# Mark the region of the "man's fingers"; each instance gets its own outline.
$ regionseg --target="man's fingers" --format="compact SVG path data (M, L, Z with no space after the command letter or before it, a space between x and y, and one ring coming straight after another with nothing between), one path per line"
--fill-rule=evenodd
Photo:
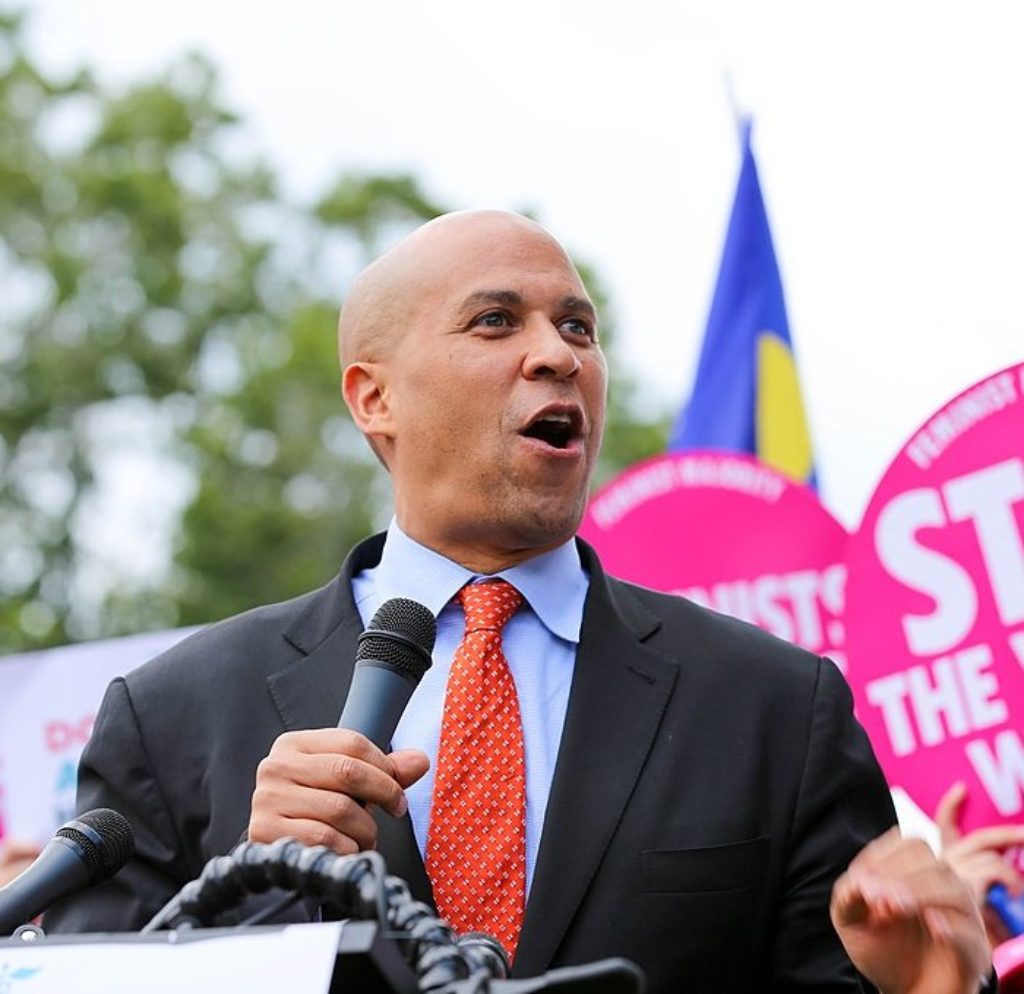
M868 904L856 883L847 874L840 877L836 882L833 888L830 910L831 917L836 926L859 924L867 919L870 913Z
M970 890L954 871L940 863L936 863L934 871L923 870L911 873L895 881L886 881L872 877L861 883L861 889L865 900L872 912L891 917L912 917L923 914L927 909L941 910L971 915L976 913L977 905Z
M254 800L248 833L250 841L269 842L285 836L293 837L307 845L325 845L342 854L376 848L377 826L371 814L353 798L337 792L297 786L293 784L287 789L277 790L274 785L259 786Z
M384 753L362 734L348 729L329 728L303 730L284 733L276 739L270 753L335 754L348 755L373 765L385 772L390 772L390 766Z
M392 764L395 778L402 788L407 788L420 779L428 771L430 764L429 759L425 753L417 749L402 749L391 753L388 758Z
M837 883L834 893L835 908L842 921L849 923L875 916L881 919L918 916L927 908L946 909L963 913L974 913L976 906L970 890L948 863L936 859L927 844L920 840L898 840L888 833L865 848Z
M276 755L272 752L258 767L256 792L254 802L267 800L261 793L262 788L271 787L284 788L295 786L334 792L380 806L390 813L397 816L404 814L407 807L404 792L392 773L393 763L386 761L387 773L361 759L346 755L330 754L288 754Z
M939 829L942 847L945 848L957 842L962 836L959 827L960 811L967 794L966 784L962 782L955 782L946 792L940 800L935 813L935 822Z
M403 815L407 807L394 761L360 733L345 729L314 729L285 733L277 738L268 757L261 763L260 776L268 766L277 775L311 786L343 791L370 803L377 804L393 815ZM423 773L416 763L407 764L401 773L412 782Z
M831 906L831 914L836 925L855 925L867 919L873 914L884 913L888 904L898 903L898 892L894 890L894 878L892 874L884 875L881 871L891 857L905 848L906 844L900 835L899 829L894 827L865 846L851 863L846 872L839 877L833 887Z
M295 839L306 846L325 846L340 855L350 855L373 847L362 845L353 838L331 826L317 820L294 818L280 818L267 825L268 841L286 837ZM255 837L252 828L249 836L255 841L264 841Z
M935 865L935 855L927 844L921 839L903 839L897 828L893 828L869 843L852 861L846 872L855 880L875 878L890 882L897 881L917 869Z

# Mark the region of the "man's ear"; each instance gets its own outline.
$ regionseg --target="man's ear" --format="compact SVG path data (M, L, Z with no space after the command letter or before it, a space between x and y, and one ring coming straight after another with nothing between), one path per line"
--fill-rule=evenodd
M355 424L368 438L393 436L393 426L382 364L373 362L355 362L343 369L341 381L341 393Z

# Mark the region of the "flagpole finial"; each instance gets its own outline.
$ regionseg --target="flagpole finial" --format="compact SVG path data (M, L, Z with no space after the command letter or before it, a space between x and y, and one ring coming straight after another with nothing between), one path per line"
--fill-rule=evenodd
M736 94L732 69L726 68L723 72L723 84L727 102L742 146L746 144L751 124L751 115L742 109L737 99Z

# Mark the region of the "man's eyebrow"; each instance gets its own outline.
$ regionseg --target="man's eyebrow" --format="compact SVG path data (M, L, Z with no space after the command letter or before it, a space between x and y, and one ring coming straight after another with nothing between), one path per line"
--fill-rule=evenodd
M499 304L511 307L517 307L523 305L523 300L520 294L515 291L505 289L476 290L463 300L461 307L466 310L488 304Z
M570 295L564 298L560 301L560 305L563 310L578 313L583 313L596 323L597 319L597 312L591 301L585 298Z

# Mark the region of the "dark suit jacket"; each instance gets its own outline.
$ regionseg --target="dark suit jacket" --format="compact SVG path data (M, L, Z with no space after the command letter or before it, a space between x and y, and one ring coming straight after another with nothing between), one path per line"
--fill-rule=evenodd
M861 986L827 919L831 883L863 845L895 822L888 790L863 732L852 716L850 694L836 667L755 628L681 600L605 576L593 551L579 543L590 586L563 735L515 968L519 976L614 955L630 957L645 969L651 992L858 991ZM351 597L350 576L379 559L382 536L356 547L338 578L317 592L212 625L109 687L80 769L79 809L109 806L126 814L138 835L138 853L115 879L52 910L45 923L49 929L88 931L137 929L213 856L230 850L246 828L256 766L283 730L334 726L347 694L361 622ZM429 898L429 887L408 821L381 815L379 848L392 872L408 880L418 896Z

